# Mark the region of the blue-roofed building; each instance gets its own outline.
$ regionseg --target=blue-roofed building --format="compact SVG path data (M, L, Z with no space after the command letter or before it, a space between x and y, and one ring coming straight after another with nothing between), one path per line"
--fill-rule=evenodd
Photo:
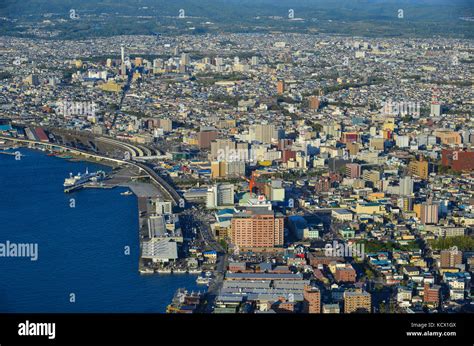
M0 119L0 131L8 131L12 130L12 128L11 123L9 119Z
M215 214L217 221L221 226L225 226L223 225L225 222L226 226L228 222L230 225L230 222L233 216L236 212L234 209L227 208L217 211Z
M443 275L443 280L447 282L451 281L460 280L464 280L467 282L469 282L471 280L471 276L469 272L445 272Z
M207 251L203 253L204 259L205 257L207 261L211 263L215 263L217 258L217 252L214 250L210 250L212 251Z
M211 170L209 169L200 169L199 171L198 169L198 174L201 175L205 175L210 176L211 174Z

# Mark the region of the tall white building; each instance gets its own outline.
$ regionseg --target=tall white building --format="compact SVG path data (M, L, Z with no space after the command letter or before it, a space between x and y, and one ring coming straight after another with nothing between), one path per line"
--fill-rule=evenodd
M155 199L149 199L148 202L148 211L150 214L163 215L168 215L172 214L172 202L168 201L161 201L161 200L157 198Z
M433 103L431 104L431 108L430 115L433 116L440 116L441 114L441 105L438 103Z
M413 184L414 186L413 178L409 176L407 176L401 179L400 180L399 186L400 188L400 195L403 195L408 196L413 194Z
M173 239L163 238L153 238L149 240L143 241L142 246L142 258L146 258L150 259L154 262L167 262L178 259L178 252L177 243Z
M206 204L207 208L211 209L216 208L230 206L234 205L234 184L216 184L209 188L207 194Z
M262 143L270 144L274 141L276 141L283 138L283 132L281 129L277 129L275 125L271 124L258 124L250 126L249 132L251 138L249 139L258 141Z
M409 142L410 138L408 136L404 135L400 135L396 137L396 145L400 148L408 148L409 146Z
M181 64L185 66L189 65L190 63L190 57L189 53L182 53L181 58Z

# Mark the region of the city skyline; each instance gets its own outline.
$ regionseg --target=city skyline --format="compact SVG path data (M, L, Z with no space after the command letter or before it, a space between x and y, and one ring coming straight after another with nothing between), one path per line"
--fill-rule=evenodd
M35 313L119 312L204 315L227 314L269 314L322 315L374 315L462 315L473 312L471 276L474 268L474 165L473 8L467 1L281 1L206 1L200 5L184 0L173 4L149 1L26 1L19 5L8 0L0 10L0 172L6 192L32 190L30 195L2 201L5 226L0 232L0 273L3 265L6 296L0 295L0 313L30 312ZM87 288L69 276L54 249L63 249L78 267L73 270L91 282ZM33 275L36 267L56 295L45 294L46 284L25 293L24 280ZM36 213L46 206L28 206L26 200L39 201L42 195L50 206L51 230ZM59 283L55 286L49 266L57 260ZM115 280L123 275L130 281L130 291ZM111 273L94 283L90 275L101 275L103 267ZM104 257L93 271L86 264L94 258ZM133 286L134 303L124 302ZM39 218L37 231L31 233L33 218ZM19 182L18 172L25 172L24 187ZM49 177L44 167L56 167ZM35 171L41 184L34 187Z

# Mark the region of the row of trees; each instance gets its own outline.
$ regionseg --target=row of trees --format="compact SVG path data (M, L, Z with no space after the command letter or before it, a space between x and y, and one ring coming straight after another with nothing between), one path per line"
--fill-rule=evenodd
M441 238L434 240L429 240L431 247L436 250L441 250L448 249L455 246L460 250L464 251L469 249L470 251L474 250L474 238L470 236L457 236L455 237Z

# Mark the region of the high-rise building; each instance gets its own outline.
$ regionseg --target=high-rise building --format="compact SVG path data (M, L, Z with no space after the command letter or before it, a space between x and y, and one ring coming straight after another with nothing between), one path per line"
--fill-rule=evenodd
M38 75L34 74L30 74L24 81L24 83L29 84L31 86L37 86L41 83L39 81Z
M189 53L183 53L182 52L180 61L181 65L182 65L186 66L190 64L190 57Z
M363 312L371 312L371 295L367 292L359 289L354 291L345 291L343 295L344 299L344 313Z
M432 102L431 104L430 115L433 116L440 116L441 114L441 105L437 102Z
M336 138L340 138L341 134L341 124L334 121L329 123L323 124L323 132L329 136Z
M283 202L285 199L285 189L283 186L282 180L278 179L273 179L275 180L271 180L269 184L267 184L269 191L267 198L268 198L273 201L278 201Z
M234 214L231 224L232 232L232 242L240 248L251 248L266 247L271 248L283 245L284 229L284 218L282 214L275 214L274 211L261 208L257 209L251 209L240 213Z
M160 238L151 238L153 239L142 241L142 253L141 257L153 260L153 262L166 262L173 261L178 259L178 250L177 243L174 239Z
M154 59L153 62L153 73L156 74L160 73L161 70L162 72L164 65L163 60L161 59Z
M408 166L408 170L410 174L410 175L414 175L419 177L423 179L427 179L429 174L430 173L431 173L432 168L429 163L429 162L423 159L424 158L419 158L421 159L416 161L411 161Z
M245 175L245 162L243 161L231 161L225 163L226 165L226 172L225 176L228 177L240 177Z
M442 250L440 256L440 267L443 268L448 268L455 267L461 264L462 264L462 251L456 250Z
M211 164L211 177L213 178L217 178L224 177L225 175L225 166L226 162L224 161L212 161Z
M274 141L278 141L279 139L283 138L284 134L283 130L279 129L273 124L258 124L250 126L249 130L251 139L261 142L261 143L270 144Z
M411 211L413 210L413 205L414 197L406 196L404 196L399 198L397 204L404 212Z
M406 135L397 135L395 141L396 139L396 143L397 147L402 148L407 148L409 147L410 137Z
M231 139L224 139L218 138L220 139L215 139L211 141L210 146L210 157L212 160L223 161L237 161L238 152L236 152L236 143Z
M219 57L216 57L215 60L215 64L216 66L220 66L224 65L224 61L223 58Z
M321 311L321 295L320 290L316 287L305 285L303 294L304 300L304 304L303 308L304 312L309 313L320 313Z
M198 134L198 144L201 150L202 149L210 149L211 145L211 142L216 139L217 139L218 133L217 131L200 131Z
M320 101L318 97L313 95L309 97L309 108L313 110L315 110L319 109L320 103Z
M120 71L120 75L124 76L125 75L126 75L125 55L125 53L124 47L122 44L121 46L121 60Z
M283 80L279 80L277 83L277 93L279 94L283 94L285 91L285 84Z
M166 201L162 201L158 199L149 199L148 202L148 209L149 213L153 214L162 215L167 215L172 214L172 202Z
M236 177L240 177L245 175L245 161L230 161L232 162L224 161L211 161L211 178Z
M400 186L400 195L408 196L413 194L413 189L414 183L412 177L408 176L404 177L405 178L400 179L399 188Z
M438 222L439 206L438 204L434 204L431 202L424 202L426 203L419 204L415 204L413 208L414 211L422 224L437 224Z
M381 174L379 171L375 170L365 170L363 173L362 177L364 181L369 182L375 187L377 187L380 181L381 175Z
M207 199L206 206L210 209L228 206L233 206L234 202L234 184L216 184L209 188L207 194Z
M347 177L352 179L357 178L359 178L361 174L361 165L356 163L350 163L346 164L345 172Z

